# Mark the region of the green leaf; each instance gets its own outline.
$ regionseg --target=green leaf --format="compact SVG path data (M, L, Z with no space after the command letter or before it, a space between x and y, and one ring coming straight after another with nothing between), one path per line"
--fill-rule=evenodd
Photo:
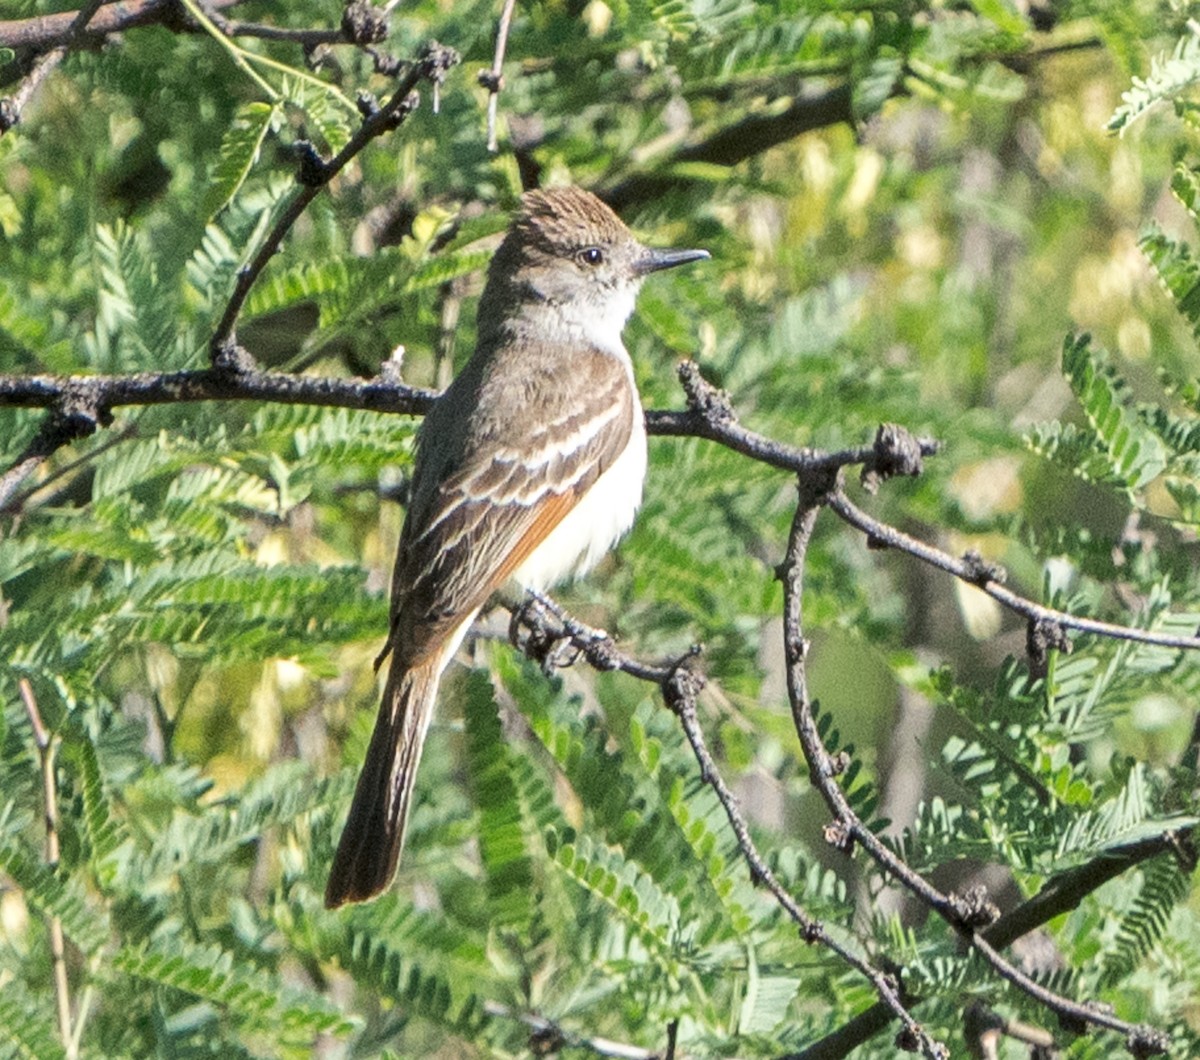
M211 219L228 205L241 188L258 158L267 134L283 115L277 104L251 101L240 106L223 138L210 175L204 205L205 217Z
M1134 76L1131 88L1122 94L1122 104L1118 106L1107 125L1109 131L1122 133L1158 103L1176 99L1200 78L1200 35L1190 34L1180 39L1171 53L1163 53L1152 59L1150 75L1144 79Z
M278 987L273 977L263 969L249 966L232 953L213 946L193 946L176 938L153 946L122 949L112 957L112 966L127 975L145 982L176 989L219 1006L255 1026L281 1028L311 1036L327 1033L347 1034L353 1028L330 1003L318 998L301 999Z
M49 1004L44 1005L28 994L22 982L9 980L0 991L0 1055L7 1060L58 1060L66 1054L57 1034Z
M796 996L802 981L793 977L760 975L757 962L752 952L749 956L749 964L746 988L738 1018L738 1031L742 1034L749 1035L772 1032L786 1017L792 1001Z
M0 867L21 890L30 906L44 915L56 917L61 923L66 936L87 955L98 954L110 937L111 927L107 916L102 910L90 906L77 883L62 872L53 870L16 845L4 843L0 845Z
M113 857L119 847L130 840L123 823L117 819L114 807L102 774L95 747L85 735L69 740L65 748L79 764L83 801L83 819L90 848L90 861L102 887L109 888L115 881L117 868Z
M1141 489L1158 476L1166 466L1166 453L1161 441L1148 427L1133 416L1128 409L1125 385L1101 354L1092 349L1088 335L1065 339L1062 356L1063 369L1103 450L1112 474L1130 490Z
M1181 313L1191 325L1194 335L1200 338L1200 266L1187 245L1169 238L1156 226L1141 236L1138 244ZM1178 169L1172 185L1190 210L1195 201L1192 197L1192 176L1182 177Z
M509 753L501 727L495 697L487 675L473 670L466 678L465 715L470 784L480 815L480 851L486 875L490 920L498 926L527 923L533 912L534 890L533 874L522 823L522 807L509 764Z

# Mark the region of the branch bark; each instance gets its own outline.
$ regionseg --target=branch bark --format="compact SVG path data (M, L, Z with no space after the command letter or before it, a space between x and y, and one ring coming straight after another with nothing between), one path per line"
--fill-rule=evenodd
M113 33L137 27L159 23L171 24L177 19L179 9L176 0L111 0L99 6L82 37L82 41L92 41ZM57 47L68 43L72 36L72 26L80 11L68 11L24 19L0 21L0 45L16 49L28 48L38 50ZM206 0L206 7L211 10L221 10L235 6L244 0Z

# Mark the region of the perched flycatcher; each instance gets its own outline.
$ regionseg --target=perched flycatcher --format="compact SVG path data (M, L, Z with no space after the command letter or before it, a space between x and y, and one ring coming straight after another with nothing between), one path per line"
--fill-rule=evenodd
M476 349L469 362L435 403L420 430L411 493L392 582L389 672L372 738L328 881L324 903L330 908L375 897L388 887L399 861L415 778L441 675L485 601L505 583L540 590L593 566L631 525L642 496L647 457L643 418L630 359L620 337L642 279L651 272L709 257L703 250L654 250L641 245L616 215L594 195L574 187L529 192L491 264L478 312Z

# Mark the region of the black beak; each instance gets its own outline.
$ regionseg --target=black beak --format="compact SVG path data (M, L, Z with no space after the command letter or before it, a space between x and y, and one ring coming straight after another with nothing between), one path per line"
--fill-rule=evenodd
M697 249L656 249L646 248L635 264L635 271L639 276L701 260L708 260L711 256L708 251Z

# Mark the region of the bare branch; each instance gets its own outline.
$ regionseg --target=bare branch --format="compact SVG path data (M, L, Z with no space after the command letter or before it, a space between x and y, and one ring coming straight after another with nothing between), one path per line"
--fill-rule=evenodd
M1003 948L1053 919L1078 907L1088 895L1129 869L1149 859L1170 852L1183 859L1185 868L1194 863L1193 828L1177 832L1169 832L1105 852L1085 864L1069 870L1049 880L1036 895L1002 916L982 933L985 940L994 947ZM878 1002L814 1044L783 1060L839 1060L887 1028L893 1017L883 1002ZM909 1007L920 1004L920 999L913 998Z
M828 506L848 523L866 534L872 547L895 548L972 584L1010 610L1025 617L1030 621L1116 639L1187 650L1200 649L1200 637L1172 634L1130 627L1077 616L1037 604L1002 585L999 569L981 564L977 556L957 558L875 519L859 508L839 489L830 493L827 499Z
M892 1016L904 1024L901 1036L906 1044L931 1060L947 1060L949 1054L917 1024L908 1011L898 983L836 938L804 910L773 873L756 847L738 802L722 776L708 747L698 720L696 698L705 681L693 664L698 648L672 663L658 665L643 663L620 652L608 634L588 626L566 614L560 606L541 594L531 594L530 602L513 610L512 638L517 647L544 667L560 666L557 648L564 640L598 670L617 670L657 685L667 705L677 717L697 761L702 781L712 788L722 806L755 885L765 887L796 924L805 943L822 945L869 980ZM522 626L529 631L524 641L516 635Z
M156 23L172 24L178 17L178 0L111 0L99 6L82 36L83 40L90 41L120 31ZM0 21L0 46L39 50L61 46L71 41L74 23L81 11L70 11L16 20ZM206 0L206 7L210 12L234 6L244 0ZM83 9L94 6L89 2Z
M1181 871L1194 871L1197 856L1193 847L1194 828L1188 828L1178 831L1170 831L1103 852L1087 862L1051 878L1036 895L1002 916L982 933L987 942L996 947L1005 947L1058 916L1076 909L1086 897L1108 882L1147 860L1169 853L1179 858L1182 864Z
M648 434L660 436L696 437L716 442L732 450L779 469L797 473L818 473L850 465L863 465L864 471L877 470L884 472L891 457L876 444L833 452L787 445L741 426L738 421L729 396L705 381L695 361L682 360L676 369L687 398L687 412L652 410L646 412L646 426ZM939 450L939 443L928 438L917 441L921 455L932 456Z
M831 843L850 853L855 845L861 846L884 873L895 879L923 903L943 917L990 966L1001 977L1062 1018L1082 1027L1097 1025L1123 1034L1130 1051L1140 1056L1155 1055L1164 1039L1159 1031L1120 1020L1099 1006L1077 1003L1042 986L1002 956L980 930L998 921L998 911L981 890L965 895L944 895L888 848L855 812L836 779L849 764L844 754L831 757L820 735L807 687L806 660L808 645L803 635L802 602L804 563L818 508L825 504L837 510L835 501L845 499L839 487L801 477L800 496L780 577L784 584L784 636L788 691L794 722L814 788L820 792L834 819L825 834Z
M250 400L289 404L309 404L396 413L425 414L436 395L382 376L372 380L340 379L273 372L238 372L215 368L171 373L60 377L52 376L0 377L0 407L42 407L53 411L13 466L0 477L0 512L7 508L20 485L48 457L64 445L111 423L113 408L131 405L143 406L203 400Z
M263 241L250 263L239 271L233 293L210 342L214 364L236 364L234 345L234 326L250 290L270 259L280 247L284 237L317 194L373 139L398 127L419 104L416 86L424 79L439 85L447 70L459 61L459 55L452 50L433 42L426 46L421 57L407 68L387 103L381 109L365 99L360 102L365 120L339 153L327 162L320 159L311 145L301 144L300 166L297 179L300 186Z
M75 15L68 27L66 37L62 44L37 57L16 93L12 96L0 100L0 136L8 131L19 122L22 111L41 83L64 58L69 48L77 44L81 36L101 5L101 0L89 0Z
M5 511L10 500L23 483L58 446L51 443L49 439L43 432L39 432L13 464L0 478L0 512Z
M36 470L38 466L58 449L76 439L91 434L101 425L107 426L112 420L108 413L79 400L76 389L67 383L57 400L49 403L51 410L36 433L13 464L0 478L0 511L4 511L19 487Z
M503 86L502 69L511 22L515 7L515 0L505 0L498 27L492 67L487 71L482 71L478 76L479 83L489 91L487 118L487 146L489 151L494 152L498 149L497 135L496 131L499 93Z
M45 859L47 865L52 869L58 865L60 856L57 815L57 799L54 763L57 742L43 723L32 687L27 678L21 678L18 683L20 694L28 715L40 764L44 799ZM78 1044L71 1025L70 991L65 958L65 940L61 920L56 914L48 914L47 918L55 989L56 1009L59 1033L68 1060L75 1060L78 1056Z

